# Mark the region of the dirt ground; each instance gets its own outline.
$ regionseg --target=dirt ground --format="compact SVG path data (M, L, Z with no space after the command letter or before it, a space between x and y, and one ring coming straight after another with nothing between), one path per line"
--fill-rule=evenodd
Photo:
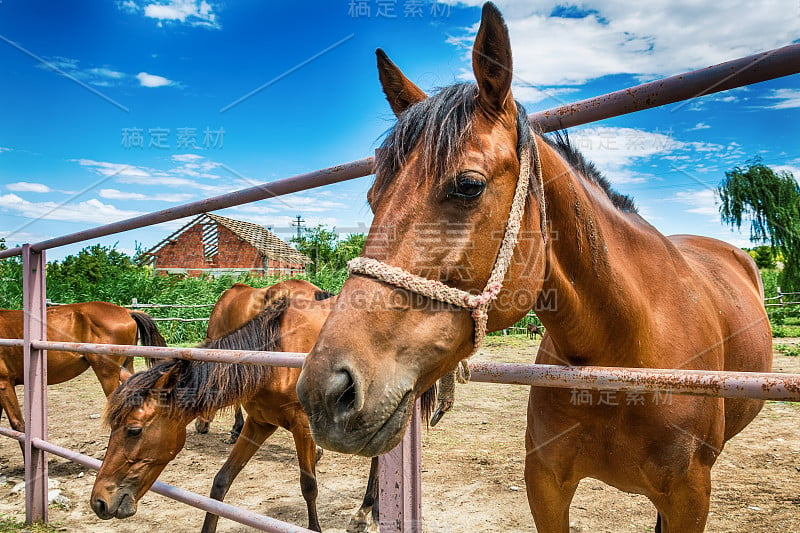
M535 532L526 501L523 474L525 413L527 387L472 383L458 389L456 406L437 427L423 433L423 514L428 532ZM707 532L800 532L800 404L769 401L755 421L728 444L713 470L713 492ZM101 521L87 505L95 472L50 455L50 473L72 505L50 507L50 522L68 532L139 532L167 527L171 533L199 531L205 513L151 493L142 498L137 515L125 520ZM269 439L234 483L225 501L290 522L307 525L291 436L281 430ZM103 457L109 434L99 419L105 400L94 376L87 372L78 379L49 389L50 441L97 458ZM643 496L625 494L594 480L586 480L581 484L571 507L572 532L652 532L657 512ZM360 502L369 466L367 459L326 452L318 466L320 520L325 531L341 533ZM222 442L230 426L231 416L218 417L208 435L197 435L190 427L186 447L160 477L162 481L207 495L214 475L225 459L231 446ZM25 515L23 493L11 494L12 487L23 478L22 458L17 442L0 438L0 513ZM520 337L492 338L476 357L494 361L533 362L537 343ZM800 373L800 359L775 352L774 371ZM243 532L249 529L221 518L219 532ZM799 339L778 339L776 343L799 345Z

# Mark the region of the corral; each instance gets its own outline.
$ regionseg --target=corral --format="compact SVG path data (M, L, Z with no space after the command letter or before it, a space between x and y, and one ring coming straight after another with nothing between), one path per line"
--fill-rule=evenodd
M431 533L476 531L499 532L533 532L522 476L523 458L524 409L528 388L520 386L473 383L458 389L456 406L435 429L423 430L423 514ZM708 531L723 532L758 531L794 531L800 529L800 433L800 408L797 403L769 402L757 420L727 445L714 470L714 487ZM227 502L298 524L305 520L304 504L297 486L296 457L289 433L280 430L260 451L233 485ZM106 401L90 374L83 375L80 379L50 388L51 441L99 459L103 456L108 433L98 418ZM580 486L573 509L574 532L651 531L654 514L648 501L640 496L628 495L590 479ZM367 459L326 452L318 465L320 518L324 531L342 532L360 500L369 464ZM213 476L231 447L221 441L229 428L230 414L215 421L209 435L190 434L186 447L160 477L164 481L204 495L209 490ZM71 503L70 509L51 507L50 521L67 531L108 532L112 524L98 519L86 503L95 472L54 456L50 460L50 473ZM201 511L180 505L154 493L145 497L136 516L113 523L113 531L132 533L160 528L167 524L175 533L198 531L204 515ZM13 484L23 479L22 462L16 442L0 438L0 477L7 479L0 502L0 513L20 513L25 501L22 493L10 494ZM538 343L521 336L491 337L477 359L525 363L533 359ZM800 373L800 359L775 352L775 371ZM224 519L220 521L220 532L239 533L251 530ZM799 339L776 339L776 343L798 345Z

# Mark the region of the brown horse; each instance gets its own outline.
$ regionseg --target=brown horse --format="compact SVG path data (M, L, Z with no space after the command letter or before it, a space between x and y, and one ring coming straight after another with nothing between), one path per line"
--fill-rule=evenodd
M265 288L256 288L240 283L236 283L230 288L224 291L214 306L210 315L207 328L205 343L218 339L232 332L254 318L269 305L281 297L304 298L310 300L320 300L328 298L332 295L311 283L300 279L288 279ZM235 443L242 429L244 422L241 406L237 405L234 412L234 423L229 437L224 441L231 444ZM210 418L198 417L195 423L195 428L198 433L204 434L208 432L213 418L213 412Z
M544 329L542 326L531 323L526 324L526 331L529 338L533 340L536 336L543 337L544 333Z
M133 311L105 302L96 301L49 307L47 311L47 339L53 341L135 345L138 339L142 344L156 346L167 346L151 317L144 313ZM92 367L106 395L111 394L133 371L133 357L100 355L58 351L47 351L47 385L62 383L74 378ZM23 351L21 347L0 347L0 407L7 413L11 427L18 431L24 431L25 426L14 386L24 384L24 372ZM23 310L0 310L0 338L23 338Z
M226 462L215 477L210 496L221 501L240 472L267 438L279 427L289 430L294 437L301 473L301 490L307 504L310 529L319 530L316 506L317 486L315 474L316 446L310 435L307 418L296 397L296 385L299 369L170 360L133 376L110 397L105 417L112 430L105 458L96 479L90 504L100 518L125 518L135 513L138 501L151 486L165 466L183 448L187 424L191 419L241 402L248 414L240 438L233 447ZM317 301L302 297L289 299L282 296L242 327L227 335L206 344L209 348L307 352L313 344L336 299ZM351 521L348 531L365 531L370 513L376 521L377 471L374 458L363 503ZM203 528L206 533L216 531L218 516L207 513ZM422 406L429 412L434 398L429 394Z
M399 287L384 274L387 265L481 296L496 294L488 312L488 331L509 327L534 307L547 331L535 361L547 364L769 372L771 365L771 332L762 301L762 286L757 268L746 252L721 241L689 235L665 237L638 215L631 200L612 191L607 182L561 135L549 141L531 131L524 109L511 97L512 63L508 31L496 7L486 4L474 45L473 68L477 84L460 84L442 89L430 99L378 50L378 66L383 89L398 119L376 156L376 180L367 197L375 216L362 256L383 261L371 272L349 276L297 383L299 398L310 418L313 436L324 448L370 456L388 451L401 439L409 420L411 400L473 350L475 325L469 311ZM532 386L529 397L525 471L528 499L538 532L568 532L570 503L580 480L590 476L627 492L645 494L658 509L657 531L686 533L703 531L709 507L710 470L726 441L743 429L759 412L763 401L649 394L610 398L588 392L579 403L571 390ZM512 201L519 181L528 183L518 242L498 293L488 293L487 281L498 259Z

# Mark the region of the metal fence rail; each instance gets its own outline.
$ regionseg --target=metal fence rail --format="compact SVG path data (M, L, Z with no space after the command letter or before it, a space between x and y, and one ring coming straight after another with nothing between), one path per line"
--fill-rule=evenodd
M361 177L372 173L374 158L367 158L283 179L234 192L35 243L0 251L0 259L21 255L23 260L23 289L24 315L25 409L26 431L24 435L26 496L26 519L29 523L47 519L47 466L45 450L60 453L54 445L47 443L47 426L45 349L86 348L72 343L46 343L45 264L45 250L129 230ZM793 74L800 72L800 43L788 46L559 107L530 115L529 119L542 133L578 125ZM706 372L693 376L667 371L660 375L652 369L609 369L562 367L543 368L539 365L526 365L517 379L526 384L591 388L603 386L608 390L617 390L621 387L666 386L674 393L677 385L690 387L685 392L695 394L707 392L752 397L758 387L777 397L797 400L799 376L765 375L722 376ZM403 531L403 524L410 523L415 531L421 527L419 468L419 423L415 425L395 451L382 458L384 469L381 475L381 523L398 524L399 531ZM409 483L389 477L386 465L413 465L417 473ZM497 381L511 369L475 366L474 380ZM107 350L111 353L134 353L144 347L102 347L95 345L96 350ZM246 351L233 358L238 362L250 362L254 356ZM181 349L161 349L171 357L180 356ZM186 353L192 357L223 357L218 354ZM397 512L385 519L386 508ZM20 346L19 341L12 341L3 346ZM402 494L394 487L402 487Z

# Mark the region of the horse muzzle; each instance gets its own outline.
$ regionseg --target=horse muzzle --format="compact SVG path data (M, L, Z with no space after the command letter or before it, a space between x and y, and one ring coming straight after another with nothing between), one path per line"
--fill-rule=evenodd
M110 498L106 498L93 495L90 504L92 509L99 518L106 520L114 518L123 519L134 515L137 510L137 503L132 494L127 491L119 490L112 494Z
M358 371L344 364L332 368L327 372L318 372L308 360L297 384L297 391L302 407L308 414L313 438L322 447L341 453L354 454L371 457L387 452L400 442L410 419L416 397L411 386L399 381L378 383L372 382L368 388Z

